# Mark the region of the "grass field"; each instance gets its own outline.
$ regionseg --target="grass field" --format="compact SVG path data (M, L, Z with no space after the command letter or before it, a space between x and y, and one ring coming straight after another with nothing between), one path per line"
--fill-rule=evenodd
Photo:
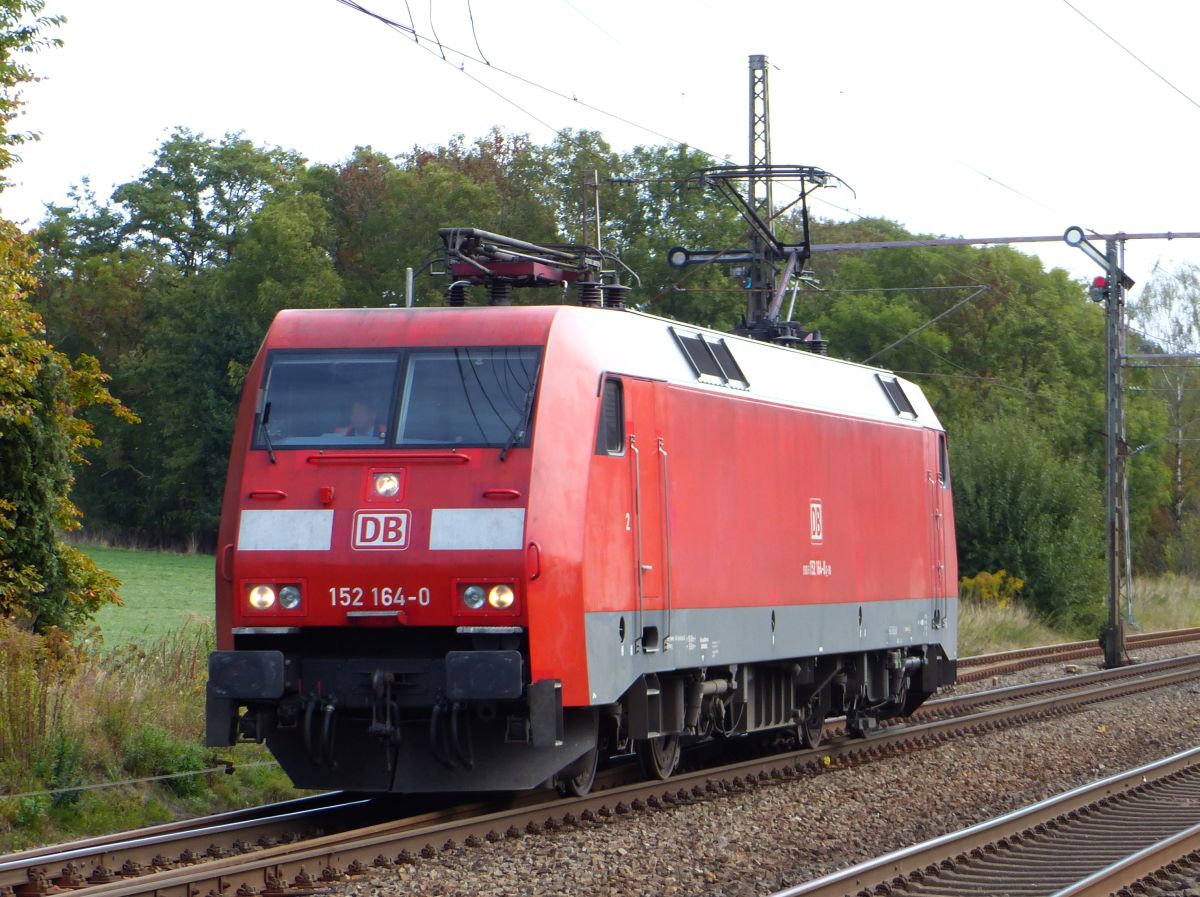
M121 596L126 605L105 607L97 616L96 624L100 627L107 649L133 643L143 644L156 640L191 621L211 621L213 614L214 557L204 555L192 555L110 548L80 547L97 565L122 580Z

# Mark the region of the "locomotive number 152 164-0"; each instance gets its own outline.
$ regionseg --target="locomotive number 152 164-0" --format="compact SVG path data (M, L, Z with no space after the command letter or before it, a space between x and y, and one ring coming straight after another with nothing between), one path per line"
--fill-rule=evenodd
M414 603L423 607L428 606L431 601L431 593L428 587L419 587L414 594L406 594L403 587L379 587L344 586L328 588L332 607L400 607Z

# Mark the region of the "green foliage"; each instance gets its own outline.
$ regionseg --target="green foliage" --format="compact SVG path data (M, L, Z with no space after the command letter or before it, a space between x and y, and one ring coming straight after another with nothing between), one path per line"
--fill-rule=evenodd
M127 773L137 777L167 776L183 772L203 770L207 765L204 749L197 742L181 739L156 724L146 723L137 727L127 738L124 748L124 766ZM163 780L165 786L178 796L194 796L204 792L206 784L201 776L178 776Z
M19 114L22 103L19 91L20 86L38 79L28 67L20 63L17 57L48 47L61 46L61 40L46 36L44 32L64 22L63 16L41 16L44 6L43 0L0 0L0 171L6 171L18 159L13 150L38 136L32 133L11 131L10 126ZM0 189L8 183L0 181Z
M0 469L6 486L0 502L0 616L18 616L38 631L78 627L106 603L116 601L116 582L63 542L59 532L78 527L79 512L69 497L75 465L82 461L84 449L95 444L92 426L80 413L89 408L99 408L131 421L132 417L105 389L106 378L94 357L80 356L73 364L44 339L41 319L29 307L23 295L32 285L34 254L31 244L13 225L0 221Z
M1200 453L1194 435L1200 416L1200 372L1192 365L1146 369L1135 382L1137 391L1151 400L1141 402L1138 410L1145 414L1148 406L1160 406L1150 425L1139 429L1133 442L1137 449L1133 471L1143 475L1161 473L1154 484L1161 491L1161 503L1149 510L1140 552L1144 567L1155 572L1175 571L1193 576L1200 574L1200 529L1196 515L1200 508ZM1132 351L1159 352L1200 352L1200 266L1185 263L1174 269L1158 271L1131 305L1129 314L1135 327L1134 338L1140 342Z
M82 461L84 449L96 444L93 427L82 414L92 407L132 419L104 387L107 379L95 358L81 355L73 364L46 340L41 318L30 307L25 297L35 284L37 257L32 241L9 222L0 222L0 478L6 486L0 500L0 617L15 618L39 631L79 627L102 605L116 600L115 581L61 541L60 533L78 526L79 511L70 499L74 466ZM42 0L0 0L0 172L14 162L13 149L35 135L10 132L9 126L20 108L19 85L35 79L30 70L16 61L15 56L58 43L41 32L62 22L60 17L41 17Z
M184 810L189 815L295 796L285 777L260 746L244 745L220 753L240 764L235 775L190 775L131 786L84 791L80 786L138 777L166 776L210 768L221 762L201 746L207 657L213 646L212 626L173 629L163 637L101 653L94 643L76 649L58 631L41 637L0 620L0 795L52 790L56 792L0 800L0 853L34 844L166 821Z
M953 470L955 505L960 568L967 577L984 570L1005 570L1025 582L1024 598L1036 611L1069 624L1083 624L1099 619L1104 588L1102 492L1098 478L1055 452L1049 440L1026 419L999 416L994 419L967 423L956 434Z
M121 234L136 247L146 248L166 256L186 275L196 274L205 267L231 259L243 230L271 193L293 178L302 161L295 153L257 147L236 133L228 134L218 143L180 127L159 148L153 165L137 180L118 187L112 197L129 215Z

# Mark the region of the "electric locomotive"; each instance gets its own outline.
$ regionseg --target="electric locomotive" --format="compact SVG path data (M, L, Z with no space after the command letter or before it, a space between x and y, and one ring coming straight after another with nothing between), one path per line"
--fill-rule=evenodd
M392 792L516 790L552 783L577 794L587 790L603 757L635 751L649 775L670 776L682 743L784 729L815 745L827 714L845 715L850 730L865 734L881 719L909 713L955 674L957 605L953 515L945 433L919 388L889 372L793 347L814 344L813 334L793 334L784 345L717 332L625 309L618 288L589 279L597 261L585 248L529 245L478 230L443 231L453 284L448 307L284 311L276 318L248 375L235 432L217 558L218 649L210 659L206 742L264 741L299 787ZM580 305L505 305L512 285L560 285L576 280ZM462 305L466 283L489 284L493 305Z

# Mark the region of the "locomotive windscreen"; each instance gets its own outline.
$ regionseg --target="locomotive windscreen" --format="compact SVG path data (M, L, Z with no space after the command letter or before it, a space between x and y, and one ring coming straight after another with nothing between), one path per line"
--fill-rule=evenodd
M509 442L514 433L526 429L538 367L538 352L532 349L500 348L455 348L412 352L407 359L403 390L404 399L397 431L397 444L402 445L503 445Z
M540 349L525 347L451 347L445 348L377 351L313 350L283 350L270 353L260 392L253 447L279 449L292 447L433 446L526 446L540 362Z

